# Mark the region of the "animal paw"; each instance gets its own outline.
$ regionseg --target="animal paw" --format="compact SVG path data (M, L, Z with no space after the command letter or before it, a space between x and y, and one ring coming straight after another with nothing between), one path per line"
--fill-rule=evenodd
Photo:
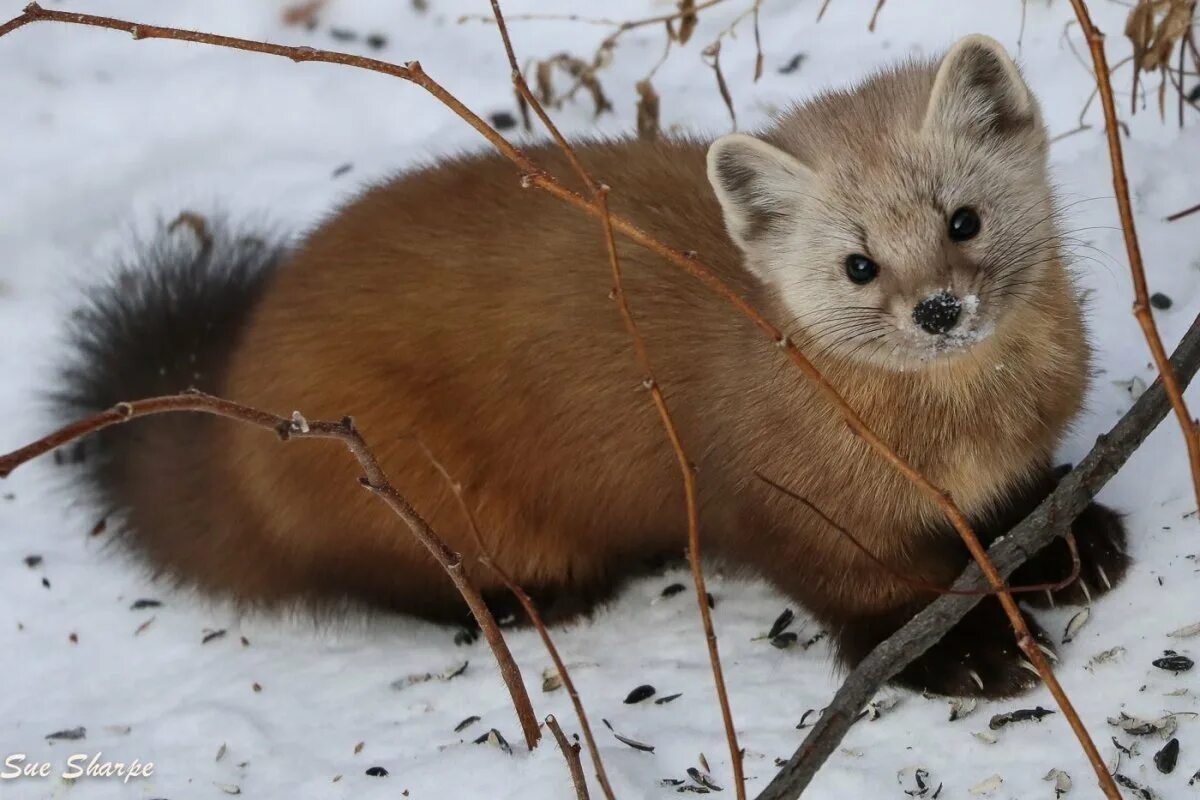
M1039 674L1018 646L1010 622L997 601L992 598L986 598L936 644L893 679L897 685L932 694L951 696L982 697L992 699L1009 698L1028 691L1040 682ZM1051 660L1056 660L1048 635L1026 614L1026 622L1038 643Z
M1083 605L1111 590L1124 578L1131 561L1125 551L1126 535L1122 517L1102 504L1091 503L1076 520L1072 527L1080 560L1079 579L1059 591L1031 592L1018 595L1022 602L1037 607L1049 607L1059 604ZM1071 574L1072 564L1069 548L1065 540L1059 539L1047 547L1015 572L1009 581L1010 585L1023 586L1059 582Z

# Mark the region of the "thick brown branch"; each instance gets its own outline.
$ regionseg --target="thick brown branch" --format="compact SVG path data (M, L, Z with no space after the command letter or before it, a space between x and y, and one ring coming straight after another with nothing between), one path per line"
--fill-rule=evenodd
M1123 231L1135 294L1133 312L1142 330L1183 433L1188 453L1195 497L1200 506L1200 432L1186 404L1177 379L1172 371L1151 311L1150 298L1131 202L1118 126L1116 107L1104 45L1104 35L1093 23L1084 0L1070 0L1089 46L1105 118L1114 189Z
M0 457L0 478L5 478L21 464L91 433L141 417L174 412L206 413L273 431L282 439L334 439L342 442L359 463L363 471L362 485L388 505L446 572L466 602L492 650L509 691L528 746L533 750L540 736L537 720L518 668L494 618L478 590L463 573L461 556L455 552L431 529L423 518L393 486L373 453L348 416L339 422L307 421L297 414L290 419L199 392L187 393L120 403L109 410L66 426L24 447Z
M962 594L939 597L887 640L879 645L849 675L821 717L788 763L755 800L793 800L799 796L844 737L858 714L883 684L935 644L982 599L977 596ZM1168 413L1171 405L1161 380L1155 382L1107 434L1101 435L1089 453L1062 480L1054 491L1025 519L989 549L988 556L1005 577L1055 539L1069 531L1070 525ZM1200 316L1174 351L1172 366L1185 387L1200 367ZM978 566L969 566L955 582L953 588L971 592L984 586Z

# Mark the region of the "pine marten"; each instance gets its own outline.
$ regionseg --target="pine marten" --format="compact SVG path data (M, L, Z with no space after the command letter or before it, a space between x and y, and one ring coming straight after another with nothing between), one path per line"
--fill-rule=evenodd
M470 577L498 602L503 588L478 555L459 505L422 445L461 483L493 559L553 614L588 607L650 557L683 552L687 522L680 476L610 293L606 246L597 221L540 192L521 190L511 163L483 152L442 160L372 187L290 246L228 230L166 233L135 269L126 269L75 318L75 354L61 388L62 413L77 416L126 400L196 388L286 415L299 408L309 419L352 416L397 486L449 544L466 555ZM971 35L936 62L909 62L794 107L754 137L592 140L577 145L586 168L613 185L611 206L654 236L699 258L776 321L881 437L954 498L986 543L1015 523L1054 486L1054 451L1082 404L1091 362L1079 298L1065 263L1048 172L1048 141L1037 102L1008 54L992 39ZM842 661L852 666L935 596L895 573L946 586L969 556L937 507L858 438L771 341L699 283L632 243L618 243L629 296L697 476L704 552L766 578L828 626ZM466 608L445 575L386 507L359 487L357 466L336 441L278 445L272 433L201 415L165 415L102 432L88 470L103 503L122 510L128 541L153 569L181 583L254 605L357 602L445 621L463 620ZM1007 696L1033 685L998 604L990 597L897 679L905 685L948 695ZM1093 504L1075 523L1083 576L1056 598L1069 603L1110 589L1127 569L1122 521L1112 510ZM1068 553L1057 545L1044 551L1013 577L1015 583L1055 581L1070 573ZM874 563L809 509L756 479L756 471L802 496L866 544L889 568ZM571 173L559 150L546 144L529 154L559 176Z

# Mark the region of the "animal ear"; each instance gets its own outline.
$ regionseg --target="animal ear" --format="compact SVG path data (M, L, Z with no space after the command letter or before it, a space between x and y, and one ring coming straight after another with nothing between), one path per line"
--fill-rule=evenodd
M710 146L707 156L708 178L720 203L728 232L736 243L745 251L792 216L814 175L811 169L789 154L761 140L743 134L731 134L719 138Z
M1011 136L1042 129L1040 115L1036 101L1014 62L1000 43L987 36L972 35L959 40L942 60L937 72L923 126L924 131L947 130L982 138Z

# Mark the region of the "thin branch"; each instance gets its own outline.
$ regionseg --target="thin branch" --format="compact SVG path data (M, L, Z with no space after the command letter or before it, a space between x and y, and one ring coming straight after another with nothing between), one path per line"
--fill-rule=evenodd
M213 415L272 431L285 441L292 439L333 439L343 442L363 470L362 485L388 505L445 571L466 602L492 650L510 694L528 746L532 751L540 737L537 721L518 668L494 618L479 591L463 572L462 558L443 541L392 484L372 451L349 417L338 422L308 421L297 413L290 419L199 392L123 402L106 411L66 426L13 452L0 456L0 479L7 478L16 468L30 460L94 432L141 417L174 412L195 412Z
M870 561L893 578L919 589L940 595L947 594L955 595L988 596L998 594L996 589L961 590L914 578L886 562L872 551L847 529L838 523L808 499L755 470L755 477L786 497L803 505L824 523L845 538ZM1009 593L1036 593L1060 591L1072 585L1080 575L1081 563L1074 535L1069 532L1065 536L1072 562L1072 568L1066 577L1056 582L1006 587Z
M573 705L581 726L599 783L607 800L616 800L605 769L583 704L569 671L550 635L541 615L532 599L508 573L496 563L490 550L485 544L473 512L466 500L461 482L455 479L430 449L419 438L416 443L449 486L468 524L468 528L477 549L477 560L492 571L516 598L540 637L553 663Z
M1174 213L1165 218L1167 222L1173 222L1195 213L1200 212L1200 204L1197 204L1190 207Z
M746 798L742 758L730 706L702 568L698 505L693 468L657 380L642 336L627 302L608 201L609 186L597 184L528 86L519 68L498 0L490 0L510 64L514 86L532 107L593 197L593 206L600 214L614 287L613 294L632 343L636 359L678 463L684 488L688 529L688 555L717 695L729 749L737 800Z
M1195 497L1200 505L1200 433L1183 397L1178 381L1171 368L1150 307L1149 292L1133 214L1119 133L1116 108L1104 46L1104 35L1093 23L1084 0L1070 0L1090 48L1098 88L1104 112L1114 188L1123 231L1135 294L1133 312L1141 327L1183 433L1188 453Z
M590 800L580 761L578 745L570 744L553 714L545 718L545 723L554 736L567 762L577 800Z
M755 800L796 800L846 734L862 709L883 685L938 641L983 598L967 594L940 596L892 636L877 646L848 676L825 711L787 764ZM989 549L989 557L1005 577L1070 528L1071 524L1169 412L1171 406L1161 380L1156 380L1109 432L1098 437L1094 447L1035 510ZM1185 386L1200 367L1200 316L1175 350L1171 363ZM978 566L969 566L952 585L958 590L976 590L985 586Z
M872 14L868 27L869 32L873 33L876 28L877 19L885 4L886 0L877 0L877 3Z

